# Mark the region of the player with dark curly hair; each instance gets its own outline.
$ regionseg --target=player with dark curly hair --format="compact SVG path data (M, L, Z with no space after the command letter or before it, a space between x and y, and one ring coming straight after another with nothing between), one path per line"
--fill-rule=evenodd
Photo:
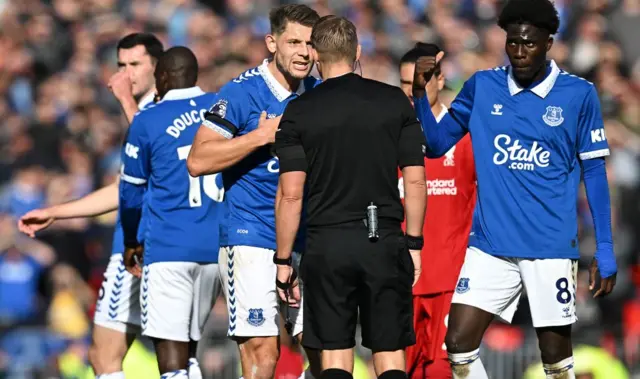
M527 291L533 324L537 333L546 379L575 379L570 327L576 321L575 298L578 252L577 241L577 195L582 173L595 228L596 250L590 269L590 287L596 297L609 294L615 285L617 268L612 241L610 200L604 159L609 153L597 92L592 83L562 70L547 55L559 26L558 14L551 0L511 0L501 12L497 23L506 31L506 51L511 65L477 72L466 82L445 116L437 123L429 106L429 95L425 88L443 55L420 57L416 63L413 91L415 107L426 137L428 158L442 156L463 136L470 132L476 167L478 194L466 256L453 296L445 341L454 379L488 379L479 357L479 347L486 329L496 316L507 322L511 321L523 290Z

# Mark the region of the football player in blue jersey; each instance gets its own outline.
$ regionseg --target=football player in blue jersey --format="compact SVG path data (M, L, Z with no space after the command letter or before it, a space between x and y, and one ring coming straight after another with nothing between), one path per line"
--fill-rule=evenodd
M276 264L298 266L299 255L295 255L293 261L276 261L274 255L276 246L275 229L275 204L280 166L270 146L274 141L279 118L288 102L317 84L317 79L308 76L314 63L310 51L310 39L312 27L319 18L318 14L306 5L290 4L273 9L270 14L271 33L265 37L266 45L273 57L264 61L262 65L245 72L222 87L196 136L187 163L191 175L197 176L222 172L225 191L226 213L221 230L220 270L226 297L229 316L228 335L239 343L244 379L272 378L278 358L279 314L280 306L275 284ZM302 330L302 308L283 305L289 333L300 338ZM319 363L317 355L307 350L311 371L318 376ZM295 251L300 253L302 242L299 238Z
M590 289L595 289L598 275L601 279L594 296L602 296L611 292L615 284L617 268L612 241L610 202L604 159L609 153L596 89L592 83L563 71L546 57L559 26L558 14L551 0L510 0L502 10L497 24L506 31L506 50L511 66L477 72L467 81L452 104L448 114L437 124L430 110L424 87L442 56L420 58L416 65L413 94L417 112L422 123L428 146L427 156L441 156L466 133L471 133L477 175L478 195L466 257L453 298L445 342L455 379L486 379L487 375L479 359L479 347L485 331L495 316L510 323L522 292L526 289L547 378L574 378L571 336L571 325L576 321L575 298L578 252L577 193L582 173L595 228L597 247L590 269Z
M107 267L97 301L89 360L98 379L124 379L123 360L140 327L139 279L127 272L122 261L124 248L121 226L118 219L115 228L110 261ZM155 80L153 75L157 60L163 52L163 45L154 35L146 33L132 33L122 38L117 45L118 70L107 84L121 105L129 124L137 112L152 103L155 92ZM56 220L83 217L95 217L118 209L118 180L82 198L66 203L28 212L19 221L20 230L33 237L38 232L48 227ZM201 375L194 369L198 379Z
M124 258L125 265L132 274L142 278L140 294L142 334L153 339L162 378L188 378L189 358L194 354L204 326L219 291L218 269L217 264L219 241L219 217L222 211L223 189L216 184L216 174L199 178L191 177L185 164L194 137L215 95L203 92L197 85L198 65L194 52L185 47L172 47L161 56L156 67L155 74L158 102L141 111L135 116L126 139L122 155L123 165L120 183L120 216L123 228L125 249ZM143 204L145 208L145 228L142 238L139 233ZM144 254L141 245L141 237L144 241Z

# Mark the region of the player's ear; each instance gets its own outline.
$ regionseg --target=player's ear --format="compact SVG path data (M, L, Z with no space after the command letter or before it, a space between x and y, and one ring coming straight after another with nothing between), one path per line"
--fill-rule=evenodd
M552 46L553 46L554 40L552 36L549 36L547 43L546 50L547 52L551 50Z
M276 40L275 36L271 34L267 34L265 37L265 43L268 50L271 54L275 54L277 48L276 45Z
M441 70L437 76L437 79L438 91L440 91L444 88L445 82L444 74L443 74Z

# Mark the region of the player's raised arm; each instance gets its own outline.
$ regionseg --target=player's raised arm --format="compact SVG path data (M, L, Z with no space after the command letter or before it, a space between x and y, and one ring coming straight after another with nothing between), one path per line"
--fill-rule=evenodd
M590 290L594 289L596 276L598 271L602 280L594 296L606 295L612 291L616 281L617 265L613 247L611 221L611 210L609 190L604 157L609 155L609 149L604 130L604 124L602 119L599 101L595 88L591 85L582 105L578 128L578 154L581 161L584 181L588 203L592 214L596 240L596 254L590 268Z
M150 172L148 139L143 122L138 116L132 124L123 150L122 159L123 163L120 180L119 195L120 202L119 207L120 217L123 229L125 249L137 249L140 245L137 235L140 222L144 195L146 191L148 177ZM125 264L129 270L134 264L125 261ZM135 275L137 274L131 271Z
M232 82L221 89L214 105L207 113L204 121L196 135L187 160L187 167L191 176L199 176L217 173L239 162L260 147L275 141L275 132L280 121L279 117L261 122L259 128L243 135L239 135L246 125L249 116L247 111L248 103L252 100L247 98L246 92L241 92L239 88L240 84ZM262 113L261 119L266 119L266 113Z
M465 84L452 105L450 112L438 122L431 110L431 103L425 88L435 71L437 66L445 53L441 51L436 57L430 56L424 56L417 59L415 67L413 90L414 103L417 116L422 126L426 141L426 157L437 158L442 156L462 138L468 131L468 124L471 114L475 89L475 77L471 77Z
M129 75L126 71L118 71L109 80L108 86L120 104L128 122L128 126L132 123L134 115L139 111L139 107L138 102L134 99L132 84Z

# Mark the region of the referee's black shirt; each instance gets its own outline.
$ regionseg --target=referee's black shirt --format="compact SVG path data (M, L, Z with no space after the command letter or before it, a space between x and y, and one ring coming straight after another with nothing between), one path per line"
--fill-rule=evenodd
M420 124L408 99L399 88L349 73L339 77L329 79L288 104L276 135L275 149L279 160L280 174L292 171L305 171L307 175L307 213L306 222L308 227L333 225L365 219L367 207L371 201L378 206L378 218L403 222L404 212L398 188L398 167L424 165L424 138Z

